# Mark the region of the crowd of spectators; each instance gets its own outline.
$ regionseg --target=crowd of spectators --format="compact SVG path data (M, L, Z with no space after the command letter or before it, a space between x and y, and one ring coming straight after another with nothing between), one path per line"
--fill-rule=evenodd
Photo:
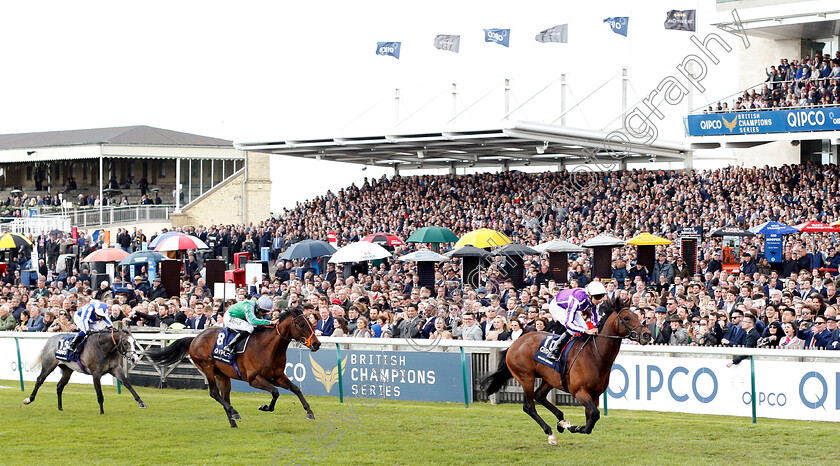
M530 246L559 237L578 244L603 232L624 239L646 231L677 241L680 227L701 226L706 233L729 224L746 228L771 220L793 225L808 220L832 221L840 217L836 195L840 178L837 166L808 164L775 168L726 168L708 171L635 171L596 173L538 173L509 172L463 176L424 176L381 178L315 198L257 224L200 226L178 229L208 242L215 257L247 250L255 258L261 248L270 248L272 273L237 290L237 300L268 294L275 300L275 314L289 307L303 307L318 335L384 338L455 338L478 340L514 340L529 330L559 331L547 308L552 298L563 287L584 286L593 279L589 255L571 255L567 284L553 281L545 257L525 256L525 287L515 290L505 261L498 257L482 271L478 288L462 283L458 259L437 264L434 286L421 287L413 263L386 259L346 277L331 265L277 259L288 246L303 239L325 239L334 232L341 246L374 232L387 232L406 238L419 227L435 225L449 228L459 235L483 227L501 230L513 240ZM721 270L721 239L705 237L700 242L697 274L690 274L677 246L660 246L652 271L637 263L635 246L613 248L613 272L607 287L611 298L632 309L652 332L656 344L838 348L837 239L834 235L802 233L786 236L783 263L770 264L764 256L762 236L743 239L741 273L728 273ZM113 320L136 327L203 328L220 324L224 303L206 286L198 257L188 257L179 295L169 296L158 281L149 283L144 269L132 278L125 267L113 280L92 290L88 270L55 271L59 238L45 234L32 239L39 251L38 284L29 288L20 283L24 257L9 262L0 300L0 330L43 331L72 331L72 311L91 299L101 299L111 306ZM116 243L130 252L155 238L136 229L119 231ZM82 231L78 243L84 253L102 245ZM394 249L395 258L417 245L411 245Z
M764 69L768 77L760 90L753 88L744 91L731 106L726 102L719 102L714 106L709 106L703 113L712 113L754 110L765 110L840 105L840 90L837 85L840 78L840 52L836 52L833 59L829 54L812 56L808 55L800 60L780 59L779 65Z

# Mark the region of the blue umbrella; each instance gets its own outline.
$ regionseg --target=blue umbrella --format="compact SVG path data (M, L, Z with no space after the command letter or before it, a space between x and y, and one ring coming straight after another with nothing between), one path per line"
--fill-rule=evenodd
M327 242L315 240L305 240L292 245L282 254L281 259L290 260L304 258L313 258L331 255L336 252L335 248Z
M749 231L757 235L761 235L778 234L782 235L786 234L799 233L799 230L789 226L773 221L768 221L757 226L750 228Z
M171 236L180 235L184 235L184 233L175 231L170 231L157 236L148 246L149 249L153 249L162 241L167 238Z
M168 257L161 253L151 250L147 250L145 251L138 251L131 254L118 263L121 266L129 265L146 264L151 261L156 263L168 258Z

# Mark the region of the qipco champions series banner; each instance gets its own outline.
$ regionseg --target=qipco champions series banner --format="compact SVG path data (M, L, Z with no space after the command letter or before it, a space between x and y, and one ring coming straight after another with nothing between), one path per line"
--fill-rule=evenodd
M341 350L341 368L336 350L325 348L313 353L307 349L290 348L287 352L286 376L301 388L305 395L339 396L339 382L343 383L343 397L358 397L366 399L381 398L417 401L464 402L464 379L460 353L389 351L375 351ZM242 382L234 381L232 388L239 391L259 391ZM467 391L472 402L472 380L467 377ZM471 358L466 358L467 374L471 374Z
M750 134L824 131L840 130L840 107L828 107L826 108L808 108L787 110L742 112L734 113L719 113L699 115L691 115L687 117L689 136Z
M727 368L728 358L679 358L626 355L619 355L611 371L607 400L609 408L742 416L752 417L752 397L750 363L749 358L737 365ZM800 420L812 420L840 422L840 365L833 362L796 362L755 360L757 417Z

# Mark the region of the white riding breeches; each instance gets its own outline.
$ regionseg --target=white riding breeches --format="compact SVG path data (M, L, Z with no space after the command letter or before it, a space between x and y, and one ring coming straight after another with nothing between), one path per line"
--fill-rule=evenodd
M229 317L231 316L226 313L223 318L223 322L226 327L234 330L245 331L249 333L253 333L255 326L246 321L242 319Z

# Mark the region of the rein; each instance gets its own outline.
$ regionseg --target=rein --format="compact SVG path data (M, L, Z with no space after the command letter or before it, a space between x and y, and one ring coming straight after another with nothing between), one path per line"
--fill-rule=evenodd
M637 330L642 326L641 322L632 328L627 324L620 318L620 314L627 309L623 309L615 313L617 322L621 324L628 331L628 335L624 336L614 335L604 335L600 333L596 336L611 339L616 339L620 340L626 338L639 342L640 336L641 336ZM618 326L616 326L616 331L618 331Z
M624 336L616 335L606 335L599 333L592 338L591 339L599 356L603 359L605 359L599 348L597 342L597 338L600 337L610 339L622 340L626 338L640 342L641 335L636 331L642 326L641 322L632 328L620 318L620 314L627 309L623 309L614 313L616 317L616 321L621 324L624 328L628 330L628 335ZM583 348L589 340L588 338L581 347L581 349L578 353L578 355ZM616 325L616 332L618 332L618 325ZM577 360L577 354L575 358Z
M123 350L120 345L116 342L115 335L114 327L110 327L110 337L113 344L117 352L124 358L129 358L129 355L134 354L133 346L131 350ZM101 343L99 348L102 349Z

